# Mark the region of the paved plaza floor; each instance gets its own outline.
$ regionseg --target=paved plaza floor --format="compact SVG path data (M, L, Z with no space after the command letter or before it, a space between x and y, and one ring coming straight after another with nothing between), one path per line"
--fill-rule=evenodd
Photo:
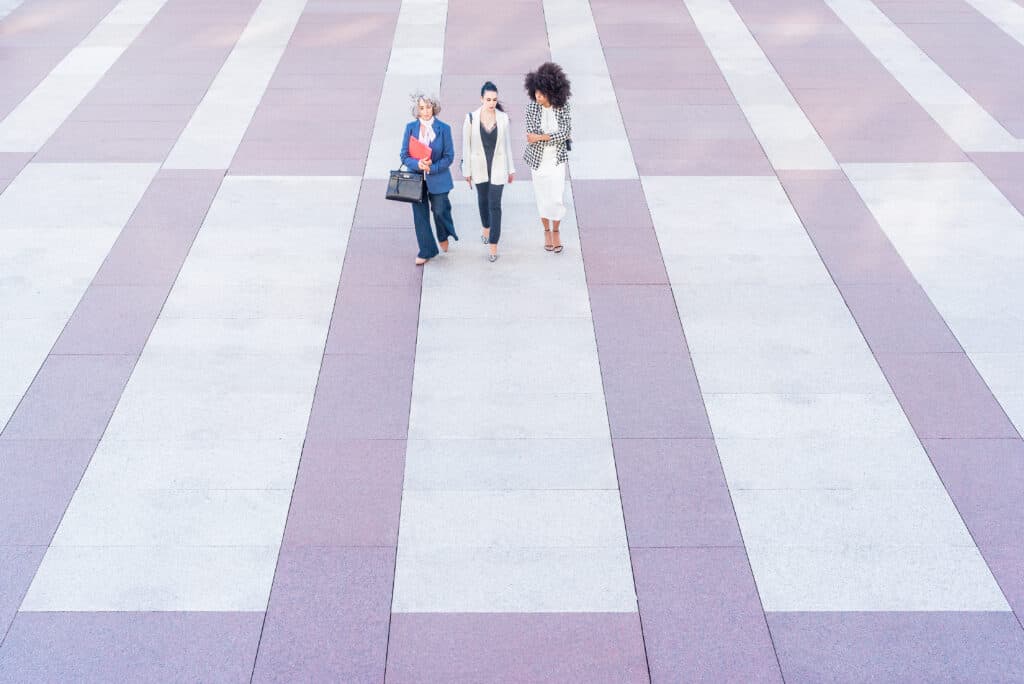
M1024 0L0 0L0 682L921 682L1024 683ZM415 89L438 93L457 138L485 80L495 81L512 120L516 160L525 146L523 74L552 59L571 76L574 125L562 254L545 253L528 166L506 190L500 260L488 263L473 192L460 180L451 194L460 242L419 269L410 207L383 199Z

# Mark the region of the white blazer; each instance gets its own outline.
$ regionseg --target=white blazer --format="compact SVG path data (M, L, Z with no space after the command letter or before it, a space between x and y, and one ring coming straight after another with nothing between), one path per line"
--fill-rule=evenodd
M493 180L488 179L486 158L480 133L480 117L481 107L466 116L463 125L463 139L461 169L463 178L469 175L474 183L490 182L496 185L505 185L509 175L515 173L510 134L510 120L507 114L496 110L497 138L492 166ZM466 165L468 160L468 170Z

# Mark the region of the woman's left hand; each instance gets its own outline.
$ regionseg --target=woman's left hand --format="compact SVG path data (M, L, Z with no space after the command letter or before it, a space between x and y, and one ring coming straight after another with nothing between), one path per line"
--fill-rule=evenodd
M516 174L512 173L510 174L509 174L507 182L509 184L513 184L515 175Z

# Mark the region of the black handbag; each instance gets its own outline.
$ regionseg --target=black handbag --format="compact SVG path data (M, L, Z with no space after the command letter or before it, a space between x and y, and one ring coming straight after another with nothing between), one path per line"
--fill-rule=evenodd
M423 201L423 189L425 181L422 173L399 169L390 171L389 181L386 190L386 199L396 201L410 203L419 203Z

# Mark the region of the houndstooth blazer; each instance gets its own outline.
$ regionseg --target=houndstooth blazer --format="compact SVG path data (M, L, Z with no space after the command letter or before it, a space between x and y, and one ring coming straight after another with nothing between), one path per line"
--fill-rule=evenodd
M571 106L568 102L562 107L554 109L559 128L558 132L551 134L551 140L546 142L538 142L527 145L524 155L524 161L534 170L538 169L543 158L545 146L557 145L556 163L561 164L568 162L568 153L565 141L572 138ZM525 113L525 120L527 132L541 134L541 106L535 102L528 102Z

